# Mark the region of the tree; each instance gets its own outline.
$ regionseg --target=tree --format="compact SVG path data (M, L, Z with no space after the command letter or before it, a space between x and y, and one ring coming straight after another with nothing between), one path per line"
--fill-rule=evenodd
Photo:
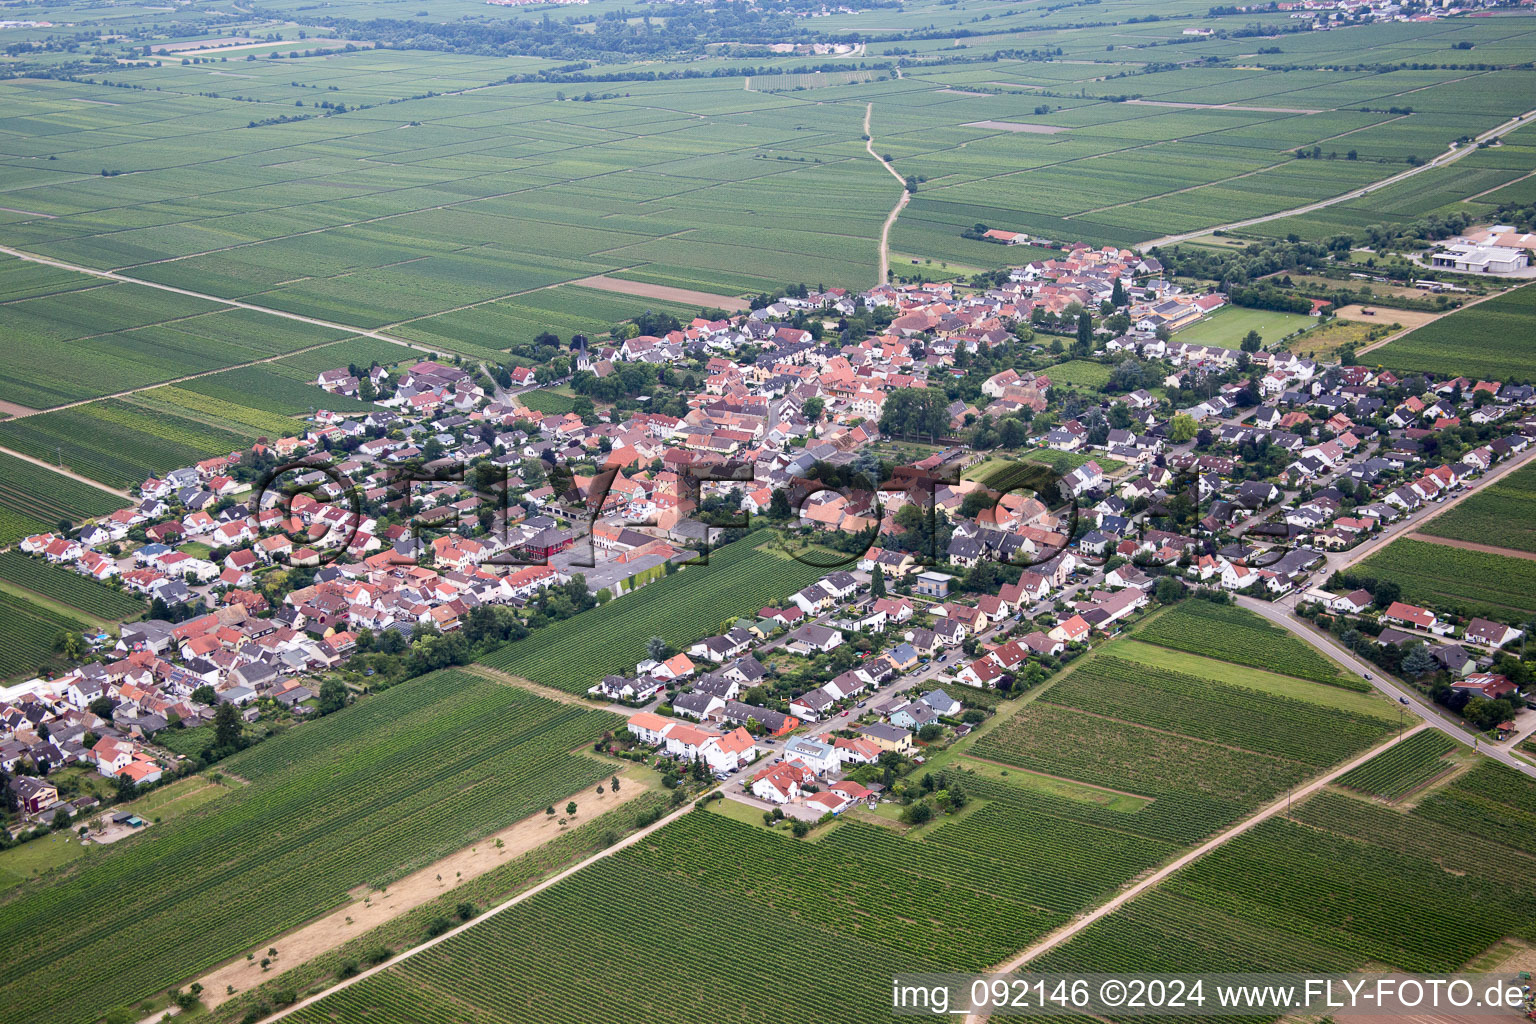
M791 519L793 512L786 491L782 488L775 488L772 492L768 514L770 518L781 521Z
M880 565L876 564L873 568L871 574L871 596L876 599L884 598L886 595L886 586L883 571Z
M218 699L217 694L213 686L209 684L203 684L192 691L191 698L193 701L207 706L212 706L216 704Z
M1079 347L1086 351L1091 351L1092 343L1092 319L1088 311L1084 310L1078 314L1076 329L1076 340Z
M566 814L569 816L574 816L577 812L577 805L575 801L570 801L566 806Z
M1117 277L1114 283L1110 300L1113 305L1117 307L1124 307L1127 303L1127 298L1121 280Z
M1159 580L1155 592L1156 599L1162 604L1173 604L1185 597L1185 586L1177 579L1171 576L1165 576Z
M1398 583L1391 581L1378 581L1373 592L1373 603L1376 608L1384 609L1401 599L1401 587Z
M819 397L813 397L806 400L802 405L801 411L805 418L812 423L819 422L824 412L824 401Z
M1242 352L1251 353L1258 352L1262 346L1262 338L1256 330L1249 330L1240 343L1240 348Z
M327 678L322 684L319 692L318 707L320 715L326 715L345 708L347 701L347 690L345 684L338 678L333 676Z
M119 803L127 803L136 797L138 787L132 778L127 773L117 775L116 792L116 798Z
M667 648L665 640L658 636L653 636L646 642L646 649L648 657L653 661L661 661Z
M620 779L616 775L611 778L611 790L616 794L620 788Z
M1182 443L1187 442L1195 438L1198 432L1198 425L1192 416L1186 413L1181 413L1174 416L1170 425L1170 436L1175 443Z
M213 747L218 748L234 748L239 746L242 736L242 726L239 712L233 703L227 702L219 705L214 715L214 738Z
M1415 644L1405 655L1402 662L1402 669L1405 673L1415 677L1420 677L1436 668L1437 663L1425 644Z
M84 643L80 634L76 632L66 630L59 633L55 640L55 650L62 654L64 658L70 661L77 661L82 655L84 651Z

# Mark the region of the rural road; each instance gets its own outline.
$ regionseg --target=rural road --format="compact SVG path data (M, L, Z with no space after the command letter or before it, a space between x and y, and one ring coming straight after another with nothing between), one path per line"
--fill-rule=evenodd
M899 199L884 221L880 235L878 284L884 284L888 279L890 267L889 256L889 234L900 213L910 200L911 194L906 187L906 180L884 157L877 153L874 147L871 125L873 103L867 103L863 124L866 149L901 185L901 193Z
M1203 857L1272 817L1286 811L1294 800L1303 799L1384 751L1425 728L1424 723L1398 735L1279 799L1198 847L1179 857L1154 873L1090 912L1051 933L1013 958L993 968L989 973L1012 973L1039 956L1058 946L1143 893L1157 886L1182 868ZM987 1019L987 1014L973 1012L967 1015L967 1024L980 1024Z
M1379 189L1393 185L1434 168L1446 166L1477 150L1477 143L1493 140L1536 120L1536 110L1530 110L1475 137L1472 143L1445 152L1425 163L1367 185L1333 197L1283 211L1184 233L1160 237L1140 244L1136 247L1144 252L1154 247L1170 245L1207 235L1219 230L1232 230L1308 213L1365 196Z

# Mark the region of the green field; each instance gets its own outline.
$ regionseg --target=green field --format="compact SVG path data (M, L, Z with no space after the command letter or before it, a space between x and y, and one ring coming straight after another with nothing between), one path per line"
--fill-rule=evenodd
M129 504L127 500L0 452L0 545L7 545L32 534L56 531L61 520L68 519L72 524L110 513Z
M1427 783L1450 769L1452 765L1443 758L1459 746L1446 735L1433 729L1426 729L1338 779L1339 785L1385 799L1397 799Z
M827 571L759 549L766 537L759 532L710 553L708 564L686 567L598 608L544 628L481 659L487 664L517 676L572 692L584 693L605 674L633 671L634 665L646 657L646 642L657 635L679 649L718 630L722 622L770 605L777 606L790 594L823 576Z
M71 571L14 551L0 552L0 581L56 601L96 618L113 620L136 617L146 611L146 602L141 598L113 588Z
M34 675L46 667L54 667L62 660L55 652L55 641L62 632L80 632L86 628L86 623L10 593L0 592L0 679Z
M1368 557L1355 568L1358 574L1391 580L1401 585L1404 601L1467 615L1479 615L1507 621L1517 621L1536 612L1536 561L1457 548L1402 537Z
M1536 381L1536 342L1529 327L1536 314L1536 285L1526 285L1425 325L1370 353L1372 360L1393 369L1507 381Z
M1135 634L1139 640L1213 658L1364 692L1370 691L1369 684L1343 672L1339 667L1300 639L1241 608L1191 599L1152 620Z
M450 670L404 683L347 710L267 741L220 764L221 769L251 782L227 796L109 847L93 850L64 871L0 904L0 928L18 942L1 986L9 1020L59 1024L92 1022L114 1006L131 1004L347 901L350 891L429 862L611 774L603 762L569 753L613 725L612 715L563 705ZM163 952L148 962L137 952L150 946Z
M1420 528L1419 532L1434 536L1496 546L1536 554L1536 516L1531 515L1536 506L1536 465L1528 465L1479 490Z
M1174 340L1191 344L1214 345L1236 349L1249 331L1257 331L1266 347L1273 347L1286 337L1316 324L1316 318L1303 314L1285 313L1228 305L1176 333Z

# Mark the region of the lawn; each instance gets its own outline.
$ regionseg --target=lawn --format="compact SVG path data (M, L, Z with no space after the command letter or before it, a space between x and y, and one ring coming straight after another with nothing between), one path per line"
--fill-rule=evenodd
M1316 319L1308 315L1278 312L1227 305L1190 326L1176 332L1174 340L1193 344L1214 345L1236 349L1249 331L1257 331L1266 347L1276 345L1289 335L1316 324Z

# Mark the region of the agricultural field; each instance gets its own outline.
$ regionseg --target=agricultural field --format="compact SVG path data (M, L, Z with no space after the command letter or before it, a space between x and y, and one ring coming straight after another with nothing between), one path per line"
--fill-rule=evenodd
M1465 615L1477 615L1513 622L1536 612L1536 561L1464 549L1402 537L1368 557L1356 567L1360 574L1395 581L1402 586L1403 600Z
M810 963L850 959L868 966L840 984L838 1020L878 1020L892 970L970 970L995 961L1112 891L1122 881L1172 853L1173 846L1145 830L1142 815L1086 804L983 776L966 774L965 786L979 808L936 829L906 836L876 819L846 817L813 843L800 843L722 814L696 812L442 946L332 997L295 1016L302 1023L367 1020L388 1024L474 1020L586 1021L596 1019L697 1020L702 1005L733 1021L822 1020L826 996L807 986L793 986L766 1003L761 996L761 973L750 966L790 944ZM710 906L718 925L709 932L681 928L658 946L651 931L657 914L678 920L702 906ZM600 906L603 925L571 943L568 922L587 919ZM593 956L605 964L605 984L594 990L588 983ZM663 992L653 982L662 972L670 979ZM898 916L887 911L897 901L908 911ZM721 942L735 953L720 957Z
M1536 340L1528 327L1536 313L1536 285L1526 285L1451 314L1392 341L1371 353L1372 359L1394 370L1530 382L1536 379Z
M0 444L45 461L61 461L66 468L113 487L133 486L153 475L247 447L259 434L249 425L230 420L216 426L214 417L187 409L176 411L177 404L135 399L108 399L19 419L0 422ZM278 436L298 430L299 421L292 421L293 427ZM196 402L203 397L190 392Z
M61 520L68 520L73 524L108 514L129 505L125 499L0 452L0 545L7 545L29 535L57 530Z
M1335 664L1301 640L1244 609L1197 600L1188 600L1157 616L1136 632L1138 640L1209 657L1364 692L1370 689L1369 684L1345 673Z
M1338 785L1387 800L1397 800L1441 775L1453 767L1444 757L1459 746L1450 737L1434 729L1425 729L1338 779Z
M1420 528L1419 532L1432 536L1491 545L1536 554L1536 516L1531 515L1536 506L1536 465L1528 465L1479 490Z
M0 929L22 941L1 985L10 1021L87 1024L118 1005L131 1004L347 901L351 892L452 852L612 773L598 760L571 753L617 721L607 713L570 707L453 670L406 682L344 711L276 737L221 763L221 768L251 784L111 847L99 848L0 905ZM148 961L137 952L146 947L162 951Z
M0 582L43 596L97 619L116 620L136 617L146 611L146 602L141 598L116 589L69 570L13 550L0 552Z
M1264 822L1028 965L1031 971L1292 971L1347 972L1370 965L1433 973L1456 970L1506 935L1529 939L1536 933L1536 887L1531 880L1531 855L1460 822L1445 828L1418 810L1408 814L1325 791L1301 804L1290 815ZM1510 813L1514 808L1490 800L1489 808ZM1529 794L1530 781L1515 777Z
M46 667L52 667L60 660L54 649L55 640L62 632L81 632L87 625L76 619L49 610L35 603L9 593L0 592L0 680L33 676Z
M556 415L570 412L574 406L574 397L561 392L546 390L531 390L519 393L518 400L521 404L536 412L547 415Z
M482 659L485 663L516 676L582 695L605 674L633 670L634 664L645 658L646 642L657 635L679 649L719 629L722 622L776 603L828 572L764 550L768 535L755 533L709 553L709 564L688 566L597 608L540 630Z

